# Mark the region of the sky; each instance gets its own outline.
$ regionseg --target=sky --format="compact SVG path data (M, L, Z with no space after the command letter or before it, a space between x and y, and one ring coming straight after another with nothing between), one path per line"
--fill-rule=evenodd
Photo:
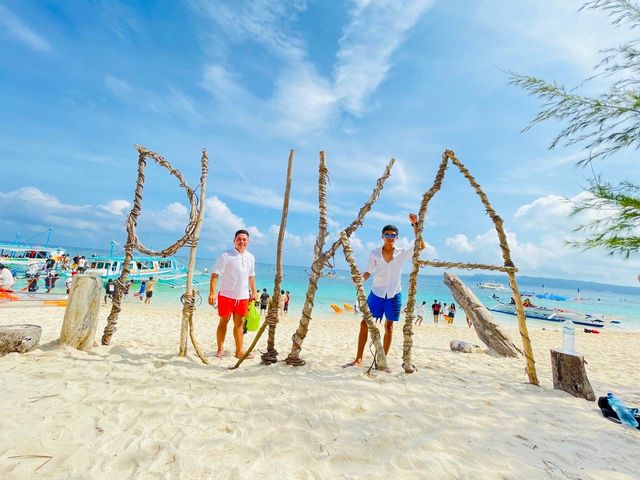
M237 1L0 0L0 240L46 240L46 229L53 227L52 244L108 248L110 240L125 243L124 223L131 207L137 171L136 143L158 153L180 170L193 188L199 183L201 149L206 147L209 157L206 214L198 255L212 258L232 245L234 230L246 227L251 233L251 249L258 262L274 262L289 151L296 150L283 262L289 265L310 265L318 226L317 185L319 151L325 151L329 170L328 209L331 240L354 219L391 157L397 160L382 195L351 242L361 267L365 264L369 250L381 244L380 228L391 222L400 228L399 246L409 246L413 239L407 215L418 210L423 193L431 187L443 150L452 149L480 183L504 221L514 261L522 274L638 286L639 261L608 256L603 250L580 251L565 242L582 238L574 229L589 217L569 217L573 202L585 198L589 177L595 172L612 181L640 179L640 164L630 152L623 152L585 169L574 166L585 155L578 147L547 149L561 125L551 121L522 133L540 107L539 101L508 83L510 71L533 75L571 87L592 75L604 49L635 38L626 27L614 27L602 11L579 11L581 3L570 0L476 1L451 0ZM449 168L442 189L430 203L424 233L427 245L422 258L502 264L495 231L479 200L455 167ZM189 205L184 192L166 170L148 164L138 233L144 245L161 250L178 239L186 227ZM596 94L607 87L606 79L583 85L581 93Z

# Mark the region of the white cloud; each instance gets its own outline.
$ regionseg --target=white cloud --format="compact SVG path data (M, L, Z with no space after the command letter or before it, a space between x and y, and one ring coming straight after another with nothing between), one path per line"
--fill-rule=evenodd
M342 101L346 110L358 116L363 110L366 100L385 78L390 67L390 57L403 41L406 34L417 22L426 9L434 2L430 0L397 0L395 1L367 2L358 2L352 11L349 23L344 29L335 67L335 86L336 94Z
M455 250L465 252L470 252L474 250L470 243L466 235L462 234L457 234L452 237L446 238L445 243L447 246L451 247Z
M262 129L277 134L289 135L322 131L342 111L357 115L361 113L367 100L384 79L391 67L390 58L403 41L407 33L419 19L432 0L406 0L394 2L360 2L350 12L350 19L343 31L334 66L334 78L323 77L309 60L305 43L291 26L298 13L306 8L305 2L298 1L282 2L259 1L237 2L208 2L192 0L191 4L216 22L229 36L230 41L239 43L249 41L257 42L276 58L276 65L281 65L274 80L272 96L266 101L251 94L242 84L243 79L228 66L219 61L213 62L204 68L202 87L227 108L224 119L254 130L257 121Z
M114 200L109 202L105 205L101 206L103 209L115 215L124 215L125 211L130 210L131 206L130 201L118 199L120 200Z
M35 50L44 52L52 50L50 44L43 38L26 25L25 23L6 6L0 4L0 25L4 26L4 29L7 35L15 39Z
M578 11L583 2L560 0L549 0L542 2L531 0L524 2L505 2L493 0L485 0L473 4L473 8L470 12L475 22L482 22L509 42L496 42L491 48L502 51L493 57L508 56L514 60L504 68L529 68L557 63L572 66L580 71L583 77L589 75L601 57L600 50L607 47L613 47L632 39L633 35L627 28L617 28L611 25L611 21L601 9L597 11L589 10ZM502 12L500 16L494 15L498 8ZM526 51L526 55L521 54Z
M260 244L264 238L264 234L255 226L246 225L244 219L233 213L227 204L215 196L207 196L206 203L205 220L203 228L203 234L212 239L213 245L212 249L228 244L233 238L235 231L243 228L250 232L251 241Z
M583 200L589 196L589 192L582 192L570 199L557 195L546 195L518 208L514 216L516 221L510 227L526 232L526 240L522 240L520 235L513 231L506 232L512 258L522 275L534 275L559 278L569 278L619 284L633 284L635 279L631 278L629 264L623 258L607 256L605 251L599 249L584 251L567 246L567 241L580 239L582 234L575 232L575 228L582 223L599 217L602 213L590 211L581 216L569 217L573 202ZM447 238L444 243L450 250L451 260L498 265L503 265L503 260L495 229L492 228L470 240L465 234L457 234Z

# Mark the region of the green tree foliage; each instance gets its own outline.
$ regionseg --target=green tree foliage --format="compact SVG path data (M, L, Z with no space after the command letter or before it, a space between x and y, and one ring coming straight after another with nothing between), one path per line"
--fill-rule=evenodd
M511 73L510 84L520 87L542 100L542 109L526 127L525 131L546 120L553 119L560 121L564 126L552 141L549 148L553 149L560 144L564 146L581 145L588 154L577 164L582 167L596 159L603 159L621 150L630 148L637 150L640 146L640 40L635 40L615 48L602 51L603 59L596 67L596 74L572 89L539 78ZM590 198L579 203L574 209L573 215L592 210L596 219L577 228L590 234L585 241L572 243L572 245L588 249L603 247L609 250L610 254L620 254L626 257L640 250L640 187L626 180L614 186L596 177L589 186ZM598 9L607 13L614 25L627 27L633 30L640 27L640 4L630 0L593 0L585 3L581 9ZM597 77L607 77L613 79L609 90L594 97L580 95L576 92L585 83Z

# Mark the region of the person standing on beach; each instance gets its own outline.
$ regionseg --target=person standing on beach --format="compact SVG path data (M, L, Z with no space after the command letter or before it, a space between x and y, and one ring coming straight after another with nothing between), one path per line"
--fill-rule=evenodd
M284 313L287 313L288 311L289 304L290 298L290 292L288 291L286 291L285 298L284 309Z
M449 309L446 302L443 306L441 309L441 314L443 318L443 321L448 322Z
M15 280L13 275L10 269L6 268L4 264L0 263L0 291L11 292L11 288L14 286Z
M456 310L455 304L453 303L451 303L449 307L448 322L448 324L453 324Z
M146 290L146 281L143 280L141 283L139 290L136 295L135 293L134 295L139 297L140 301L143 301Z
M432 308L433 320L434 324L437 324L439 319L440 311L440 305L437 300L434 299L434 302L431 307Z
M116 288L116 286L112 279L109 279L106 285L105 286L105 290L104 303L106 304L108 298L112 300L113 302L113 298L115 294Z
M284 308L286 300L285 290L281 290L280 295L278 302L278 316L282 316L284 312Z
M247 230L241 229L234 234L234 248L223 253L218 257L214 265L211 277L208 303L218 309L219 321L216 333L217 341L217 350L216 357L220 358L224 357L224 342L229 321L233 315L233 334L235 342L235 357L240 358L244 356L243 341L243 328L244 320L248 310L248 302L257 299L255 280L255 258L247 249L249 242L249 234ZM219 278L221 277L217 299L215 294ZM266 288L261 297L266 293Z
M388 354L392 339L394 322L399 320L402 302L401 295L401 271L405 262L413 257L413 246L403 249L394 247L399 234L398 228L393 225L386 225L382 230L383 246L370 251L369 261L366 270L363 275L363 280L367 281L373 274L373 283L371 291L367 299L367 303L373 317L381 321L383 316L386 318L383 345L385 355ZM364 350L368 336L368 326L362 319L359 333L357 351L355 360L343 366L361 366ZM417 234L417 216L411 212L408 219ZM426 246L423 240L421 247L422 249Z
M153 296L153 290L156 282L152 276L151 276L147 282L146 286L146 290L144 303L146 304L150 304L152 296Z
M86 271L87 267L87 262L85 256L81 256L79 260L78 261L78 271L79 273L83 273Z
M260 296L260 312L262 316L263 312L266 317L267 309L268 305L270 296L269 295L266 288L263 288L263 291Z
M423 301L417 308L417 317L415 323L415 325L419 325L422 323L423 319L424 312L426 304L426 301Z

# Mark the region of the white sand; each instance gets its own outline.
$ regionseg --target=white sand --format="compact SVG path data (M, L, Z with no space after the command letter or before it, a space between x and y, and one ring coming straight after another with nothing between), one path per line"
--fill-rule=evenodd
M596 404L553 390L548 350L561 342L558 329L531 332L541 387L527 385L523 359L500 359L484 354L452 353L447 345L452 337L478 342L472 330L441 325L417 327L414 339L414 360L419 372L408 376L401 371L401 328L397 328L390 357L391 374L339 368L354 357L359 321L351 314L313 320L302 353L308 364L298 369L283 364L260 366L258 356L233 372L226 369L234 359L212 360L214 366L202 366L191 348L188 359L176 357L181 309L166 310L127 302L111 347L96 346L89 354L56 345L64 312L62 308L0 309L0 324L35 323L43 326L41 348L28 354L0 357L0 479L247 479L365 478L634 479L640 478L640 433L603 419ZM600 335L578 333L578 349L586 355L589 377L597 396L612 390L631 405L640 405L639 333L605 332ZM197 336L209 355L213 356L216 318L209 306L196 312ZM286 357L299 316L293 312L278 325L277 344L281 360ZM53 457L42 467L47 458L9 458L24 455L45 455ZM102 307L100 333L109 309ZM230 330L226 347L233 352ZM517 332L509 331L519 345ZM264 350L267 336L259 345Z

